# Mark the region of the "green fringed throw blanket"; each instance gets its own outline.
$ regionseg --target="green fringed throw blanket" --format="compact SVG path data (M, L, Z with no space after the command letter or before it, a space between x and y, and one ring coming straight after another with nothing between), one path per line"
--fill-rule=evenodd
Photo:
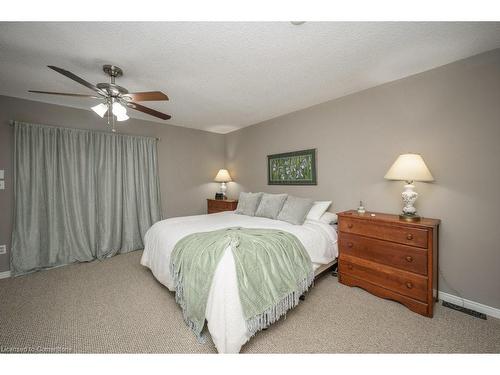
M300 241L293 235L284 231L269 229L250 229L236 227L188 235L179 241L172 252L170 268L175 284L176 300L182 308L185 321L200 340L205 321L205 312L210 288L216 268L227 247L231 246L236 266L239 294L248 331L252 335L276 321L290 309L298 305L299 297L312 285L314 274L311 260Z

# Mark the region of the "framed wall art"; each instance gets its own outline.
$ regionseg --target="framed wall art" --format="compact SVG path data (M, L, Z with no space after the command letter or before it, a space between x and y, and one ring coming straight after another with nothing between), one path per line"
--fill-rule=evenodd
M307 149L309 150L304 150L278 154L268 155L267 159L268 177L268 185L317 185L316 164L316 149Z

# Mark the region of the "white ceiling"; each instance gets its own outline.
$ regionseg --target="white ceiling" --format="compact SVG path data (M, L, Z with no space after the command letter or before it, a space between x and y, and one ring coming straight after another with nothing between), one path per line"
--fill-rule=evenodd
M445 22L431 23L387 22L375 23L307 22L299 27L287 22L233 22L91 23L0 23L0 94L86 109L96 101L27 93L28 89L82 93L90 93L88 89L49 69L45 65L54 65L68 70L92 83L108 82L100 66L106 63L119 65L126 74L116 82L130 91L162 90L170 96L170 102L143 102L142 104L173 115L166 123L224 133L374 86L420 72L485 51L500 47L500 23L457 23ZM131 117L162 121L129 109Z

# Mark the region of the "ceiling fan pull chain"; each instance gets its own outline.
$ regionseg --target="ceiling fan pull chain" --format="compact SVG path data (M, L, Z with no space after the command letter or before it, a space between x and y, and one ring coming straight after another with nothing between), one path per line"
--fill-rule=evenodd
M107 124L109 128L111 126L110 121L110 110L111 110L109 106L108 104L107 119Z

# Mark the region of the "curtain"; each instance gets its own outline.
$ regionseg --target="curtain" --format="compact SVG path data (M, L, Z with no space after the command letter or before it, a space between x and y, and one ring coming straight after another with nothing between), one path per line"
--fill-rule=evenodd
M143 248L144 235L148 228L161 218L157 155L157 142L155 138L118 135L109 133L14 122L15 132L14 163L14 192L15 200L11 258L11 271L15 276L36 270L108 257L116 254Z

